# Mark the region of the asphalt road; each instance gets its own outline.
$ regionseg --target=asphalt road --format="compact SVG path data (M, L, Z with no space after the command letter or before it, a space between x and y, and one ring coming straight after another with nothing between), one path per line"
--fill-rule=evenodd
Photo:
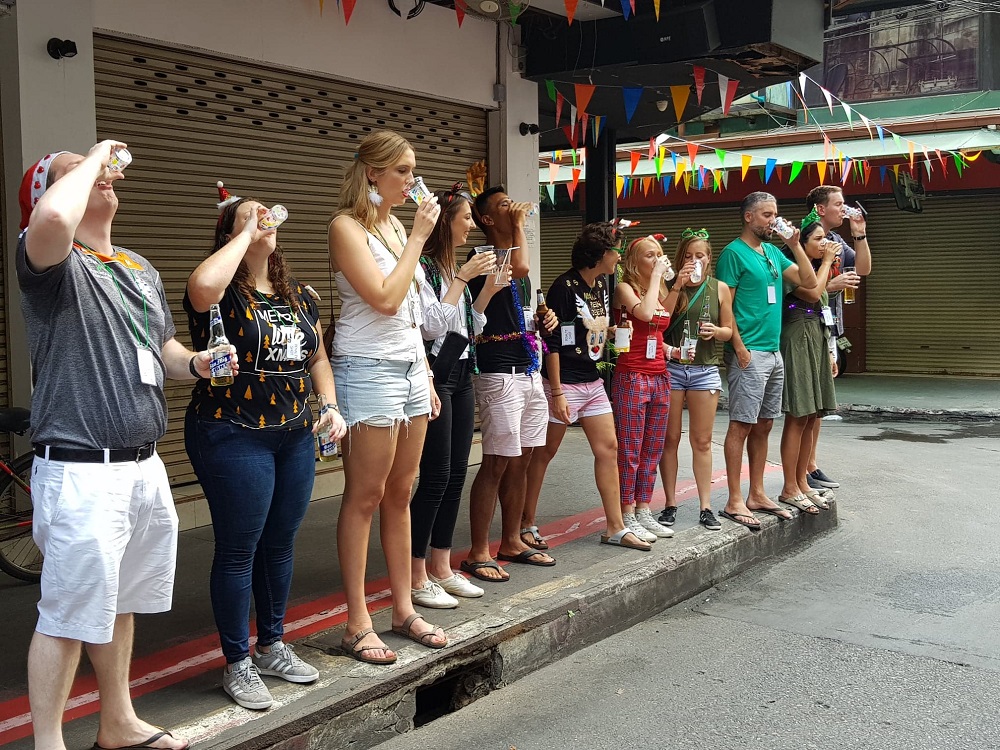
M473 704L380 746L380 750L562 750L566 748L707 748L751 750L861 750L975 750L1000 747L997 695L1000 688L1000 551L993 522L1000 464L1000 424L837 422L824 425L821 465L843 483L838 493L840 528L788 556L758 567L630 629L495 692Z

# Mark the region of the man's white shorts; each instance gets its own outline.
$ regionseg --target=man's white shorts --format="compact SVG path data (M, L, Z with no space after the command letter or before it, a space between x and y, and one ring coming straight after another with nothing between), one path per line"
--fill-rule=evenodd
M178 523L164 464L157 454L144 461L103 464L49 461L36 456L31 477L34 540L44 555L37 631L46 635L96 644L111 642L117 614L164 612L171 606L176 557Z

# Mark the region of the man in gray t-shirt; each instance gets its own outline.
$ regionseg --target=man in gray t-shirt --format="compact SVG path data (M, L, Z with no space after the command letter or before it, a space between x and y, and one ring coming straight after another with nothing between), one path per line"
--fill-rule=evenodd
M164 466L154 446L166 429L165 378L184 379L210 376L210 354L191 352L178 342L159 276L144 258L111 244L111 228L118 204L113 185L124 176L107 168L111 155L125 144L104 140L83 156L62 151L46 156L26 172L19 194L22 216L16 263L35 382L32 398L32 436L36 456L32 474L33 533L44 556L38 621L29 652L29 697L36 745L62 746L62 718L83 642L93 665L102 697L113 695L114 716L102 718L96 744L110 748L134 745L182 750L188 743L139 719L127 699L134 613L163 612L171 606L178 523Z

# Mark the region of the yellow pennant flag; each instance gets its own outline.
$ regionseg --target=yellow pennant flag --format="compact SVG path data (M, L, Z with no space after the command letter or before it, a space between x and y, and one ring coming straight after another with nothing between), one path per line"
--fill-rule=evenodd
M688 172L684 172L684 184L685 192L688 193L689 191L692 174Z
M660 16L660 10L661 0L653 0L655 15L656 20L658 23Z
M744 181L751 165L752 160L752 156L747 154L741 155L742 168L742 172L741 177Z
M683 114L690 95L690 85L670 85L671 98L673 100L676 117L679 124L682 120Z
M684 176L686 175L688 168L687 162L684 160L679 160L675 172L675 185L679 183Z
M620 175L616 175L616 193L617 197L621 197L625 182L624 176Z
M324 5L324 0L319 0L319 5L321 13L322 16Z
M898 183L899 174L899 170L900 168L898 164L894 165L893 164L893 169L894 175Z
M907 140L908 146L910 165L912 171L914 164L914 153L915 145L912 140Z
M820 184L824 184L827 168L827 164L825 160L817 163L817 169L819 176L819 180Z

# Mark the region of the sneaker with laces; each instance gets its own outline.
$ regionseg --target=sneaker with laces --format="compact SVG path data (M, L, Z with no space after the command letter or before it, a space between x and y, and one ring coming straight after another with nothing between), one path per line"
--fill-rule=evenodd
M456 597L471 598L475 598L482 597L485 593L483 588L479 587L460 574L453 572L452 576L441 579L429 574L429 580L438 585L448 594Z
M658 537L654 534L644 528L639 522L635 513L626 513L622 515L624 524L639 539L648 543L652 543L656 541Z
M438 609L449 609L458 607L458 601L444 590L441 585L428 579L420 589L411 589L411 600L414 605Z
M815 479L811 474L807 474L807 483L810 488L819 492L825 496L830 497L834 496L833 490L825 486Z
M657 522L649 508L645 508L637 512L636 517L640 525L646 530L659 538L671 538L674 534L673 530L664 526Z
M255 710L261 710L269 708L273 703L273 699L260 676L257 668L249 656L238 662L229 665L224 669L223 680L223 687L225 691L236 703L245 708Z
M836 489L840 487L839 482L831 479L819 468L809 474L812 479L822 487L832 489Z
M657 519L657 522L665 526L673 526L676 520L677 506L666 506Z
M711 509L704 509L700 511L699 523L708 530L721 530L721 524Z
M275 676L294 683L310 683L316 681L319 676L319 670L302 660L294 651L291 646L285 644L280 640L271 644L269 653L261 653L255 645L252 655L252 660L261 675Z

